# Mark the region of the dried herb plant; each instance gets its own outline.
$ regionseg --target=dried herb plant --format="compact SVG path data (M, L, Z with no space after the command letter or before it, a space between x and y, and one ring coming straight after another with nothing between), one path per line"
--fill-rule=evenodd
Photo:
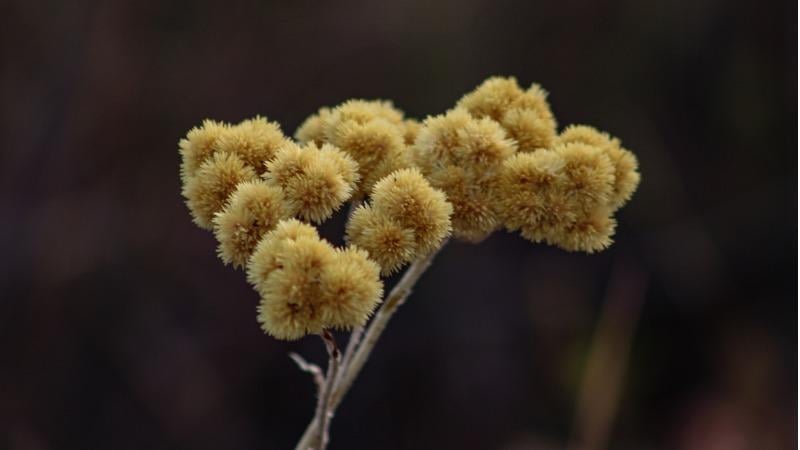
M461 98L453 109L420 122L407 118L389 101L349 100L335 107L322 107L300 126L291 140L277 124L258 117L234 125L207 120L180 141L182 192L195 224L213 232L219 243L217 253L224 263L243 270L260 299L256 317L264 332L278 339L293 340L313 333L322 337L330 359L326 371L294 354L290 355L301 369L311 374L319 390L315 414L296 448L322 450L328 445L330 424L336 410L366 362L386 325L449 238L478 243L501 227L535 243L545 243L570 251L598 252L610 246L616 223L613 214L631 198L640 181L635 155L621 146L620 140L587 125L571 125L559 132L544 89L535 84L524 90L514 78L492 77ZM337 248L319 236L315 227L349 204L350 211L346 228L347 247ZM408 265L404 274L384 299L382 278ZM352 329L348 346L341 352L330 331Z

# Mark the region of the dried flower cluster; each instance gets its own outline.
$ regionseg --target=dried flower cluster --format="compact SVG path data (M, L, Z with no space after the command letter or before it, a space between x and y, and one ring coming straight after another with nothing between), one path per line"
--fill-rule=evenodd
M382 297L381 271L386 274L422 254L435 250L450 232L450 203L415 169L400 169L411 165L406 140L414 125L387 102L349 101L332 110L323 109L300 128L297 141L285 137L278 125L259 117L234 125L207 120L179 142L184 197L196 224L213 232L218 241L218 254L224 263L247 269L247 278L261 297L258 319L266 333L282 339L294 339L330 328L348 328L364 325ZM363 216L362 210L370 210L380 219L361 228L362 233L347 248L337 249L320 237L308 222L320 223L331 217L346 202L362 197L373 185L372 206L356 208L356 215ZM389 260L397 249L387 230L394 225L408 241L401 244L402 260Z
M631 197L638 184L637 162L632 153L621 147L619 140L588 126L569 126L558 135L556 121L547 101L547 93L536 83L524 91L514 78L492 77L459 100L455 108L442 115L428 118L419 131L413 149L415 161L434 186L443 190L454 207L453 220L454 236L471 241L480 241L501 226L511 231L520 231L523 237L534 242L543 242L572 251L596 252L610 245L616 222L612 215Z
M332 414L355 379L391 317L451 234L462 241L479 242L502 227L536 243L542 242L571 251L596 252L609 246L616 226L614 213L630 199L640 182L636 157L614 137L585 125L571 125L559 131L544 90L535 84L524 90L514 78L491 77L459 100L452 109L420 122L406 117L387 100L349 100L337 106L321 108L299 127L291 140L278 125L259 116L235 125L208 120L190 131L180 142L182 192L195 223L216 236L220 260L245 271L247 279L260 297L257 319L266 333L280 339L296 339L309 334L321 334L329 354L328 373L296 356L301 369L314 373L319 390L316 413L296 448L325 450ZM337 248L321 237L313 224L321 224L348 203L350 212L346 226L346 247ZM346 353L342 356L328 330L354 328ZM382 303L383 285L380 277L391 275L409 263L409 267Z
M196 224L213 232L219 243L218 254L224 263L247 269L247 278L261 296L258 318L266 332L280 338L292 339L329 328L347 328L364 324L380 300L383 285L378 277L392 274L415 259L435 251L451 233L458 239L477 243L501 227L517 232L530 241L547 243L567 250L593 252L608 247L616 224L613 214L630 199L639 182L636 158L614 138L589 126L568 126L559 133L544 90L535 84L523 90L514 78L492 77L461 98L451 110L420 122L408 118L389 101L349 100L337 106L321 108L298 128L293 139L284 136L279 125L258 116L235 125L207 120L180 141L182 191ZM321 224L349 201L353 207L346 227L347 248L337 249L320 237L310 223Z

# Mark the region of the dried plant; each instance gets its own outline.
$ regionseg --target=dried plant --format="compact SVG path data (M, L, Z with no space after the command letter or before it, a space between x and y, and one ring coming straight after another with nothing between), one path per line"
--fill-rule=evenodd
M206 120L180 141L182 191L195 224L214 233L219 243L218 254L224 263L246 270L247 280L260 296L257 319L265 333L279 339L294 340L313 333L322 337L330 359L326 371L294 354L290 355L300 368L312 375L319 393L315 414L296 449L325 449L333 414L368 358L386 325L449 238L478 243L500 228L518 232L532 242L550 244L569 251L597 252L610 246L615 228L614 213L629 200L640 182L636 159L617 139L586 125L571 125L559 132L544 89L535 84L523 90L514 78L492 77L461 98L453 109L420 122L407 118L388 101L350 100L332 108L323 107L300 126L291 140L278 125L258 116L235 125ZM347 247L337 248L321 238L312 224L325 221L347 203L351 204L346 230ZM407 266L406 272L384 299L382 277ZM347 348L341 353L330 330L352 330Z

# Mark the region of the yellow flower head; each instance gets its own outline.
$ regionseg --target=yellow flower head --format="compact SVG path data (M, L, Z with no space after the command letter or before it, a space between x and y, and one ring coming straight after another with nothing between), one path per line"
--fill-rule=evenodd
M428 118L419 133L414 148L415 160L433 186L444 191L454 210L452 219L454 235L458 238L474 242L480 241L497 228L499 224L494 205L494 194L502 162L516 152L515 143L507 138L504 130L495 122L488 118L476 119L464 110L456 108L444 115Z
M183 189L183 194L194 221L199 226L204 229L210 230L214 227L212 222L214 214L222 210L229 196L240 182L252 180L257 177L253 169L242 161L238 156L220 151L201 164L194 176L188 179Z
M331 108L321 107L317 113L310 116L299 126L294 135L299 143L304 144L311 142L315 143L319 148L327 141L325 135L326 125L330 119L331 112Z
M296 239L284 241L282 251L276 257L279 268L271 272L257 287L261 300L258 310L258 320L265 332L279 339L296 339L310 333L319 333L325 328L320 295L320 276L327 267L335 263L336 252L330 244L318 238L301 236ZM271 239L272 235L267 235L263 239Z
M610 245L615 223L608 207L609 196L612 191L613 167L607 156L598 148L578 143L560 145L553 150L541 149L531 153L520 153L508 159L504 164L497 193L498 206L507 228L511 230L521 230L522 236L534 242L545 242L571 251L582 250L592 253Z
M397 169L409 166L410 160L403 136L402 128L383 119L379 118L363 123L352 121L341 123L336 129L335 137L332 141L339 148L350 156L358 163L359 171L362 181L359 191L360 196L368 192L377 180Z
M326 140L351 156L358 163L361 180L357 195L361 197L370 191L373 184L379 179L397 169L407 167L411 164L405 139L413 139L414 123L403 120L403 113L387 101L349 100L333 109L321 120Z
M519 147L519 151L528 152L541 148L549 148L554 142L556 135L556 122L547 100L547 93L539 85L533 84L527 91L520 88L515 78L490 77L474 90L461 98L456 106L466 109L471 114L479 118L488 117L500 123L505 129L510 137L517 141Z
M214 216L214 233L219 243L218 254L225 264L231 264L235 267L244 267L262 236L274 228L280 220L288 218L288 212L285 205L281 189L267 185L264 181L244 181L239 184L231 196L225 208Z
M405 228L413 230L418 254L423 255L435 250L451 232L451 222L450 217L454 210L441 190L433 188L417 168L398 170L380 180L374 187L371 196L371 204L377 214L392 218Z
M180 140L179 145L179 151L182 159L181 168L181 179L185 185L190 178L194 176L200 165L212 155L217 150L219 142L222 136L230 132L230 125L222 122L218 122L208 119L203 121L202 126L193 128L187 133L186 137Z
M303 147L293 143L285 144L267 164L267 172L264 176L268 184L282 188L290 214L319 223L331 216L351 195L358 179L357 164L345 154L326 143L321 149L312 142Z
M336 144L337 135L341 126L348 123L364 125L376 119L382 119L395 126L402 126L403 122L403 114L401 110L396 109L390 101L353 99L345 102L333 109L330 114L324 118L327 141Z
M562 131L558 139L560 144L579 143L594 146L601 149L611 161L614 167L614 176L613 191L610 196L609 205L612 211L621 207L630 199L637 188L640 180L640 175L638 171L638 162L633 153L621 147L619 139L615 138L592 127L583 125L571 125Z
M502 118L506 111L516 106L518 99L522 96L524 92L518 85L516 78L512 77L505 78L501 77L490 77L484 81L472 91L466 94L458 101L457 106L465 109L477 117L488 117L499 122Z
M263 236L252 253L247 266L247 280L256 290L272 272L281 267L281 259L286 250L286 244L301 238L319 239L319 235L316 229L312 226L295 219L281 220L274 229Z
M337 249L335 262L324 267L320 277L320 297L322 318L326 327L343 328L348 328L365 325L369 317L381 301L383 290L383 286L379 276L380 269L378 265L368 258L367 252L355 248Z
M565 163L564 158L558 153L546 150L539 150L531 153L518 153L504 162L496 197L498 208L507 228L512 231L525 227L533 233L535 229L557 226L565 221L569 222L571 218L565 216L568 212L562 206L563 188L566 184L566 178L563 171Z
M326 241L320 239L315 229L294 219L281 221L276 228L262 237L248 264L248 280L261 295L258 318L265 332L281 339L296 339L310 333L318 333L327 328L349 328L364 324L380 301L383 286L379 278L379 267L367 258L366 253L355 249L336 250Z
M549 244L554 245L568 251L581 251L589 253L593 253L603 250L611 245L616 223L610 212L607 208L601 207L579 215L573 222L562 227L557 227L549 230L543 236L525 226L521 231L522 236L535 242L543 241ZM530 234L531 230L535 234Z
M289 142L282 132L278 124L268 121L264 118L258 116L252 119L245 120L231 128L229 132L222 135L217 145L217 150L238 155L245 163L249 165L259 174L265 172L265 163L273 157L278 149Z
M349 219L347 226L347 239L349 243L367 251L370 256L380 267L382 275L389 275L397 271L404 265L414 259L417 254L416 238L413 229L404 227L393 218L383 214L377 214L370 205L362 205L357 208Z
M354 213L347 224L348 242L367 251L372 259L380 264L383 274L390 274L415 258L433 251L450 234L452 207L447 201L443 192L433 188L417 169L403 169L394 172L380 180L374 187L371 196L371 205L360 206Z
M561 188L564 196L562 202L566 203L575 211L588 211L608 204L613 191L614 175L614 167L607 155L600 148L578 143L558 145L553 151L563 158L564 162L563 168L566 184Z

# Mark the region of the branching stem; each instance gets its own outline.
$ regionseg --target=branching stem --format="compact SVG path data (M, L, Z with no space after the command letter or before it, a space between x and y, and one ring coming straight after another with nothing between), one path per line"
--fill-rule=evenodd
M438 249L412 263L398 282L385 299L364 333L363 329L355 329L352 334L341 366L337 357L330 359L328 372L323 389L326 395L320 394L320 399L326 399L324 404L318 403L317 412L297 445L296 450L323 450L327 444L327 437L330 419L362 369L391 318L408 297L417 281L430 266L435 256L447 242L445 241ZM334 375L330 376L334 365ZM341 372L337 378L335 371ZM335 340L332 345L335 349Z

